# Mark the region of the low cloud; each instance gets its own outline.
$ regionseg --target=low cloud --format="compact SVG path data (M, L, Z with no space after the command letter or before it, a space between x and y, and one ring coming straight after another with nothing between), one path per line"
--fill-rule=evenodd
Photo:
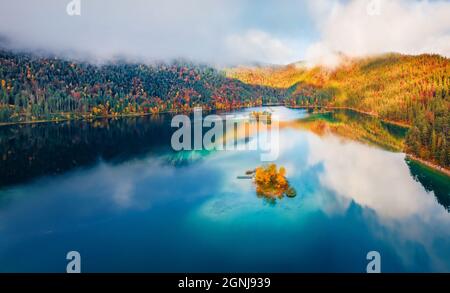
M229 35L226 40L226 47L236 58L240 62L248 62L249 60L253 60L267 63L286 64L295 60L294 58L298 56L294 44L289 44L289 41L279 39L263 31L255 30L250 30L242 34Z
M0 0L0 36L7 40L6 45L11 48L47 52L77 59L85 59L95 62L103 62L119 58L131 61L140 61L149 62L182 58L195 61L216 64L234 64L240 62L265 62L269 63L288 62L296 53L281 40L262 29L251 29L251 23L247 19L248 5L236 0L167 0L163 1L149 0L120 1L116 0L81 0L81 16L69 16L66 12L66 7L72 0L46 0L38 1L16 0ZM269 6L277 3L270 1Z
M309 47L306 53L306 59L313 64L318 63L333 66L339 62L338 52L351 56L360 56L390 52L398 52L406 54L434 53L450 57L450 1L421 1L399 0L355 0L344 3L339 1L329 2L331 1L316 1L310 7L321 35L320 39Z
M66 12L66 7L70 0L44 0L40 1L12 0L0 0L0 34L9 39L8 46L12 48L44 51L63 55L68 57L102 61L118 58L149 61L184 58L196 61L212 62L227 61L220 58L225 55L223 51L223 37L233 25L237 12L232 9L234 0L226 1L193 0L189 1L171 0L162 1L150 0L119 1L115 0L81 0L81 16L69 16Z
M336 52L356 56L394 51L407 54L436 53L450 57L450 1L376 0L317 0L313 1L299 0L273 1L207 0L135 0L131 1L111 0L81 0L81 16L68 16L66 6L73 0L0 0L0 45L7 48L55 54L65 57L86 60L93 62L103 62L119 58L131 61L149 62L182 58L219 65L233 65L257 62L261 63L284 64L306 59L312 64L321 63L331 65L339 63ZM380 3L379 12L376 7L368 10L368 3Z

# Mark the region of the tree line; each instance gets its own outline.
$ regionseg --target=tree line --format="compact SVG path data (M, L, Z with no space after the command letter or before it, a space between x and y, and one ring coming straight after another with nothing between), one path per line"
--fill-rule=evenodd
M404 150L418 157L449 168L450 159L450 63L448 58L437 55L426 54L415 56L396 54L383 54L385 55L354 59L345 57L337 68L330 69L319 66L312 68L291 65L280 68L239 69L230 71L230 76L252 84L276 85L288 91L288 98L284 100L287 105L293 106L316 107L342 107L351 108L377 116L383 119L411 126L406 136Z
M76 116L91 117L98 116L189 111L198 105L207 110L216 109L229 109L253 106L278 101L286 96L284 91L260 85L249 85L237 80L226 77L225 73L205 65L200 65L182 61L178 61L148 65L120 63L97 66L92 64L72 62L56 58L40 58L26 54L17 54L0 50L0 122L8 122L29 121L42 119L69 118Z

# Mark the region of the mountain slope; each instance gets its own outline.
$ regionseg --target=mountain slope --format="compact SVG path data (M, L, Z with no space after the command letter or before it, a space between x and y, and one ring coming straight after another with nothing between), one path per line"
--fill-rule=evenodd
M339 67L332 70L321 67L307 69L290 66L274 70L262 68L230 71L228 75L250 84L260 84L289 89L290 94L288 104L292 106L312 106L347 107L371 114L387 120L412 126L406 138L406 147L405 151L423 159L437 163L449 168L450 160L450 63L449 59L438 55L425 55L413 56L394 54L385 55L356 59L346 58Z
M283 90L257 85L249 85L235 79L227 78L224 73L208 66L182 62L149 65L137 64L109 64L101 66L67 61L55 58L40 58L30 55L0 51L0 122L18 122L79 116L99 116L149 113L189 111L196 106L201 106L207 109L226 109L257 105L284 97Z
M287 66L270 67L234 68L223 72L207 66L181 62L149 65L137 64L113 64L97 66L52 58L40 58L25 54L17 54L0 50L0 123L63 119L78 117L110 116L151 113L189 111L197 105L207 109L228 109L272 103L283 103L290 106L327 107L346 107L369 113L384 119L411 125L405 141L405 151L418 157L448 168L450 163L450 59L435 55L410 56L393 54L357 59L345 58L340 66L332 70L323 67L307 68L300 63Z

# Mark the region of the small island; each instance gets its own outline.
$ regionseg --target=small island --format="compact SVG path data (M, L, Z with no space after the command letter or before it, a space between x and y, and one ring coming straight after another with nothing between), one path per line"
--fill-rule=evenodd
M268 123L266 124L271 124L272 118L272 113L267 111L253 111L252 113L251 111L250 117L255 119L257 122L262 121Z
M279 199L285 196L292 198L296 196L296 192L294 188L290 186L288 181L285 176L287 172L283 166L278 169L276 164L271 164L269 165L256 168L255 172L254 181L256 185L256 192L258 196L263 197L272 201Z

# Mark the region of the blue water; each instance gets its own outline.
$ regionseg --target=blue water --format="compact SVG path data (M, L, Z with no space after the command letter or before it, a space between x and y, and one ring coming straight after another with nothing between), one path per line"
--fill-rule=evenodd
M423 186L406 161L404 155L330 134L319 136L305 129L288 127L280 129L280 154L275 163L286 168L288 181L298 191L295 198L283 198L273 203L257 196L252 180L240 180L236 177L262 164L258 151L209 151L176 153L170 149L170 126L165 119L154 120L142 118L128 123L111 121L96 127L84 124L75 131L73 126L45 124L19 139L26 140L40 135L44 143L34 144L30 151L26 143L13 144L9 139L1 142L16 154L14 161L5 161L9 169L1 171L5 178L0 193L0 272L66 272L66 253L73 250L80 251L82 272L365 272L367 263L366 256L369 251L379 251L381 256L381 270L385 272L415 272L450 271L450 213L437 197L449 196L448 178L441 183L440 194ZM294 120L308 115L302 111L276 107L272 109L284 120ZM58 155L58 145L65 145L64 156ZM434 174L420 173L432 179Z

